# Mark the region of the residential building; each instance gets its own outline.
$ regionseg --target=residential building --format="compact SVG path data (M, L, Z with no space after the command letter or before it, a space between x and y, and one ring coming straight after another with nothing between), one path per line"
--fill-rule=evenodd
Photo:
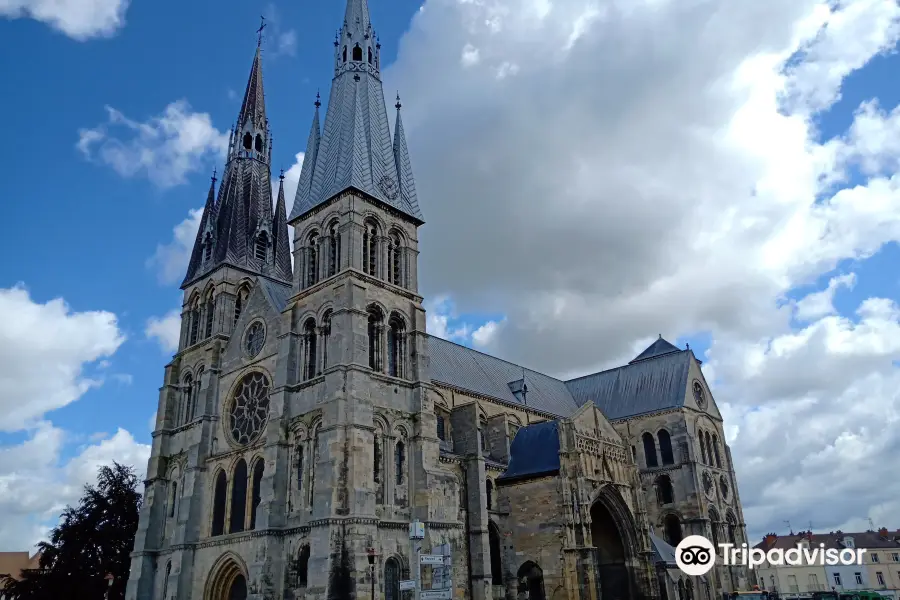
M5 596L3 592L5 585L4 578L9 576L15 579L20 579L23 571L40 568L40 552L31 555L27 552L0 552L0 600L4 600Z

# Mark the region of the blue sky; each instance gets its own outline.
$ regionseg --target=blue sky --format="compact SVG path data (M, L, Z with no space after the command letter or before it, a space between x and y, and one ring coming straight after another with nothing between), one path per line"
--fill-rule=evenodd
M804 459L845 453L847 440L878 439L860 455L869 460L895 446L894 415L900 413L894 362L900 355L893 304L898 298L897 195L892 186L898 167L900 128L890 112L900 101L897 10L890 0L832 3L763 1L757 16L723 0L717 27L707 28L708 14L686 15L670 2L643 5L626 16L594 13L583 0L466 2L443 0L369 0L382 47L387 101L399 89L423 213L421 279L429 310L429 330L554 374L575 375L630 359L659 334L694 349L716 382L735 454L744 462L741 490L758 529L812 509L807 501L782 490L825 476ZM0 300L34 312L0 314L0 338L9 357L46 365L46 371L0 373L18 391L9 396L25 417L0 420L0 482L23 477L4 464L32 445L51 449L36 467L44 483L71 486L98 461L117 454L143 461L168 351L147 327L180 306L178 259L192 235L190 213L203 205L213 169L222 169L221 138L236 117L251 63L261 14L267 16L263 73L277 168L296 174L318 90L327 103L335 31L343 17L343 2L106 2L92 14L80 1L16 0L0 13L0 55L6 57L0 106L15 125L0 146L5 217L0 224ZM821 439L799 440L791 476L759 467L780 422L823 420ZM816 516L824 528L888 518L890 491L878 490ZM794 370L823 380L823 390L794 389L781 372ZM59 503L21 512L36 527L52 516ZM827 4L832 12L813 33L800 25ZM28 540L36 529L24 528L7 537ZM889 417L877 428L867 409ZM57 328L25 340L44 323ZM21 283L29 297L9 292ZM858 474L860 462L840 467ZM67 309L46 303L62 297Z

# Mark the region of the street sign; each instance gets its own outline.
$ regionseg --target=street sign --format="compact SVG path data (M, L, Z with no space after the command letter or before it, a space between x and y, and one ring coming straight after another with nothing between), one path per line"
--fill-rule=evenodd
M442 555L430 555L424 554L420 556L420 563L424 565L444 565L445 557Z
M424 539L424 532L425 528L423 523L419 521L415 521L409 524L409 536L410 540L419 540Z
M437 590L421 591L419 595L420 600L451 600L452 596L452 589L446 589L444 590Z
M413 590L416 588L416 584L415 580L403 580L399 582L399 587L400 591L404 591Z

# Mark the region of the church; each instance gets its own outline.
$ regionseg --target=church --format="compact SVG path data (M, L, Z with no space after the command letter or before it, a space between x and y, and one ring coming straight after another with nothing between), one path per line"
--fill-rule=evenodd
M213 177L185 278L179 350L165 369L126 597L130 600L340 600L360 597L375 600L713 600L747 585L745 569L719 565L703 577L684 577L675 565L673 545L695 533L719 542L746 542L746 531L732 458L717 405L694 354L659 338L626 365L564 381L429 335L418 283L418 228L424 223L397 99L392 132L381 82L381 47L371 23L367 0L349 0L332 52L334 75L323 123L317 97L298 188L289 208L282 177L272 183L272 134L267 116L259 44L219 181Z

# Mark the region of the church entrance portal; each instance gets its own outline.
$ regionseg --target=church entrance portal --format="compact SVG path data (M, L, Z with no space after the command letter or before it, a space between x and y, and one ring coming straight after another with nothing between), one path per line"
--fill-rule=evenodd
M246 578L240 566L236 563L234 558L228 557L221 562L218 567L213 569L210 578L210 582L205 596L206 600L247 600L248 591Z
M603 503L598 501L594 503L591 509L591 531L593 544L596 548L598 578L600 582L602 600L627 600L631 599L629 570L626 564L626 550L619 529L615 522L611 513Z
M521 566L518 572L518 600L546 600L544 589L543 574L539 566L529 560Z

